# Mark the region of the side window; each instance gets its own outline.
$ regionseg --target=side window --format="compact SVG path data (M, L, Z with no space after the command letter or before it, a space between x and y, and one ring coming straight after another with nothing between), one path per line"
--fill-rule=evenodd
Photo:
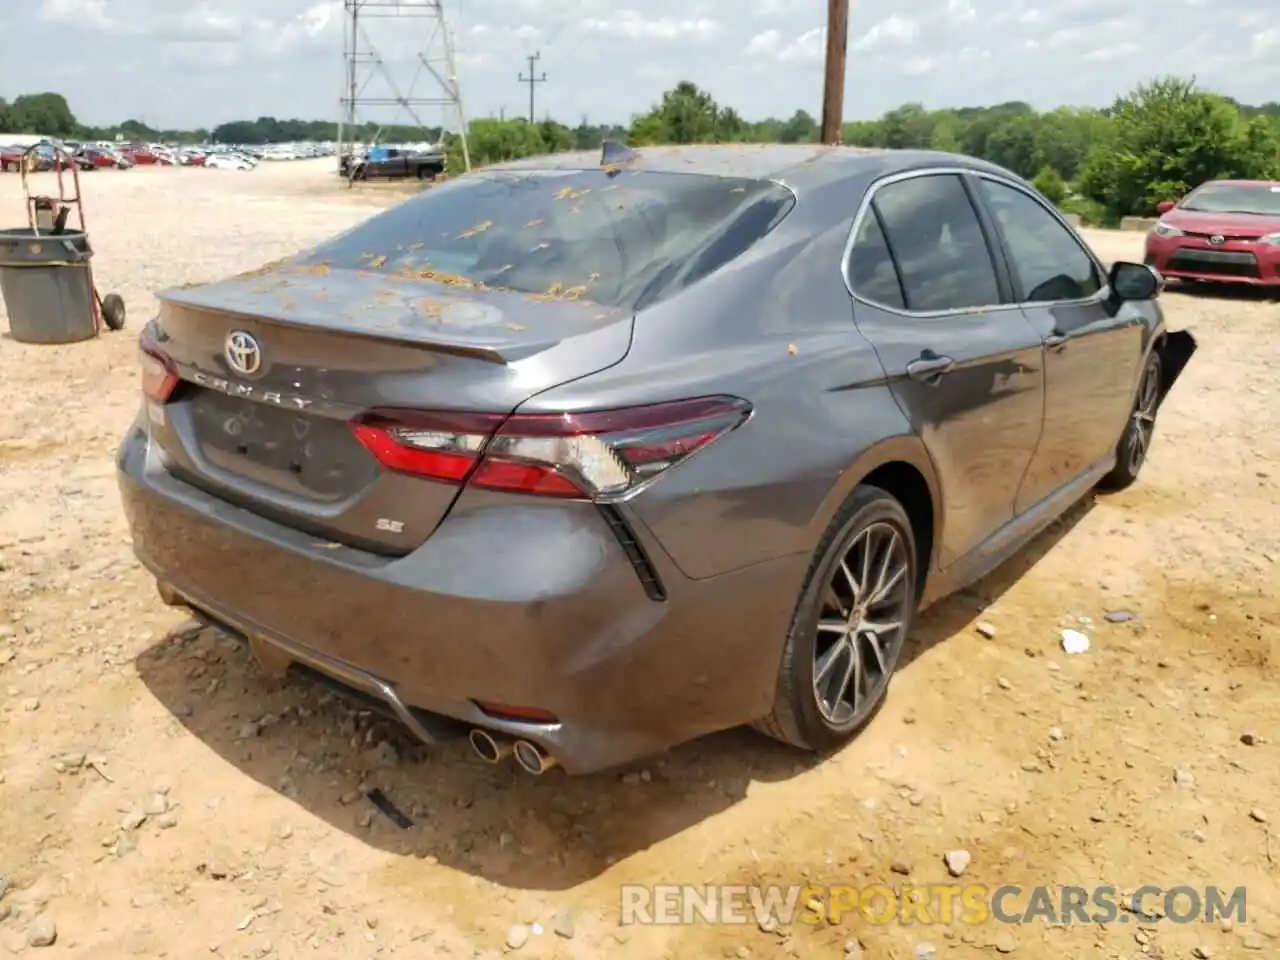
M938 311L995 305L1001 302L995 268L977 215L959 176L949 174L920 176L892 183L876 191L873 203L898 266L907 308L916 311Z
M1024 302L1047 302L1088 298L1100 291L1104 283L1092 259L1075 239L1041 203L1025 192L995 181L980 178L981 189L1004 234L1013 270L1019 281Z
M904 309L906 305L898 275L876 212L873 207L866 212L851 249L848 269L850 286L859 296L877 304Z

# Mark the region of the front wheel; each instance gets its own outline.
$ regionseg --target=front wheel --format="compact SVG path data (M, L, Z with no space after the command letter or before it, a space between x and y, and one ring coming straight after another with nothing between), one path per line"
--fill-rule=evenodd
M1163 371L1161 356L1153 349L1147 360L1135 399L1132 413L1117 446L1115 468L1101 480L1099 486L1106 490L1116 491L1125 489L1136 481L1148 455L1154 432L1157 412L1160 403Z
M899 501L880 488L860 485L832 522L818 547L795 613L779 668L774 707L770 715L754 724L762 733L800 748L822 753L849 741L869 722L883 702L910 629L917 602L917 549L909 518Z

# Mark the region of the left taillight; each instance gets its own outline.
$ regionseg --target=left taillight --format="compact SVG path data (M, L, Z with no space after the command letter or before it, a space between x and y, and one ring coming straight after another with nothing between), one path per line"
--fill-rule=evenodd
M145 395L155 403L164 404L170 399L179 383L179 378L172 360L152 341L144 336L139 340L142 389Z
M480 413L430 413L414 411L375 411L351 423L354 434L384 467L442 482L530 495L578 499L612 499L628 494L705 448L708 444L742 424L752 412L749 404L740 398L717 396L611 410L576 413L495 415Z

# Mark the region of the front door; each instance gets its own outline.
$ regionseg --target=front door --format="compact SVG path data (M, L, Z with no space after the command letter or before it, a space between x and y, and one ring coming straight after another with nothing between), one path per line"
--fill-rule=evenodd
M1009 303L1008 281L997 272L990 237L981 224L964 178L958 174L926 173L890 179L878 184L858 223L846 270L855 299L855 319L860 330L876 348L896 399L928 450L941 488L942 531L938 551L939 565L945 568L971 551L1013 518L1017 492L1042 430L1043 399L1041 338L1018 307Z
M1071 231L1037 197L1010 182L986 176L976 176L977 193L987 205L1002 233L1016 298L1045 345L1045 412L1043 433L1017 498L1016 512L1023 513L1099 464L1115 449L1131 413L1133 390L1142 356L1143 320L1132 307L1111 304L1102 268Z

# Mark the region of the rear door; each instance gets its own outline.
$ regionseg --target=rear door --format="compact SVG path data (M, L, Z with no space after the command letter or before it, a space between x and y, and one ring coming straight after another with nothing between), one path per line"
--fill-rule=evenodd
M1015 295L1026 317L1045 344L1045 413L1043 434L1017 497L1016 510L1021 514L1088 471L1115 449L1130 412L1143 346L1145 323L1137 309L1111 303L1103 269L1066 224L1030 191L1001 177L974 176L975 194L984 201L1000 231Z
M1013 518L1017 491L1040 435L1043 406L1041 338L1018 307L1009 303L1009 283L973 202L967 182L959 172L926 172L894 177L875 185L858 218L847 266L858 328L874 345L887 372L893 393L927 448L940 482L944 511L939 563L946 567L975 548Z

